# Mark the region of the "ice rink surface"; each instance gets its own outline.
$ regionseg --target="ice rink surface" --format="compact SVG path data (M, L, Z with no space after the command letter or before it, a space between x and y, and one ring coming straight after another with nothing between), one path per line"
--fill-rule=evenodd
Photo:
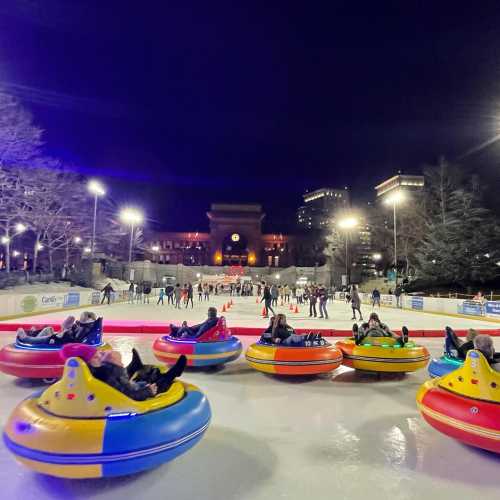
M129 498L134 500L165 499L185 500L189 499L218 500L318 499L381 500L480 498L486 500L500 499L499 456L468 447L440 434L425 423L416 409L415 396L418 386L428 378L426 370L403 376L375 376L341 368L329 375L309 378L279 378L259 373L248 367L243 356L215 373L189 369L182 378L199 386L208 396L214 413L211 425L201 443L180 458L155 470L124 478L93 480L63 480L36 474L16 463L4 447L0 447L0 481L3 499L110 499ZM165 306L147 305L116 305L95 309L106 318L162 320L177 322L185 317L195 323L205 317L206 303L194 309L186 316ZM386 309L382 308L381 318L395 329L405 323L411 328L442 328L447 324L457 328L480 327L497 327L497 323ZM0 374L0 414L2 425L16 403L41 386ZM131 347L136 346L146 362L154 362L151 347L155 335L112 335L107 337L112 345L123 353L125 362L129 361ZM266 321L258 317L261 307L252 299L234 298L235 305L226 316L230 325L248 326L265 325ZM303 313L288 315L292 326L350 328L350 310L342 303L336 303L331 309L332 321L306 320ZM442 352L442 339L417 339L429 348L432 356ZM13 335L1 334L2 345L13 340ZM254 341L253 337L241 337L245 346ZM500 351L500 339L495 339L496 346ZM59 312L52 317L64 317ZM44 322L38 315L36 322Z

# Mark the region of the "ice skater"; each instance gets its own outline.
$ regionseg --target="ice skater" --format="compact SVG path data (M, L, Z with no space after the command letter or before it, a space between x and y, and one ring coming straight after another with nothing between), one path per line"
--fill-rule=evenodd
M379 291L376 287L372 292L371 299L372 297L372 308L374 309L377 304L380 310L380 302L381 296Z
M271 291L268 285L263 282L262 284L263 286L263 293L262 298L260 302L264 302L265 312L265 316L263 317L269 317L269 311L271 311L273 315L274 316L275 316L275 312L272 307L272 304L273 298L271 294Z
M351 295L350 298L351 306L353 313L353 317L350 319L355 320L356 320L356 311L358 311L359 315L359 320L362 321L363 319L360 307L361 305L361 299L358 292L357 287L356 285L352 285Z

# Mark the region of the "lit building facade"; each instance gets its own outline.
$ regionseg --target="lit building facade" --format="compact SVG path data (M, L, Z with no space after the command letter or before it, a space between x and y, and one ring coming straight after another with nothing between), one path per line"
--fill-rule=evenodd
M209 221L209 232L160 232L152 233L147 237L145 257L156 262L167 264L235 266L255 266L286 267L294 264L294 248L295 240L293 236L281 234L262 234L262 222L265 216L261 205L255 204L212 204L211 209L207 214Z
M388 179L375 187L376 194L377 198L384 198L389 196L395 192L402 190L410 192L421 191L424 187L425 183L424 180L424 176L418 175L408 175L398 174Z
M335 215L337 211L348 209L350 206L350 195L348 189L321 188L303 195L304 204L297 210L297 223L299 227L304 230L318 230L327 229Z

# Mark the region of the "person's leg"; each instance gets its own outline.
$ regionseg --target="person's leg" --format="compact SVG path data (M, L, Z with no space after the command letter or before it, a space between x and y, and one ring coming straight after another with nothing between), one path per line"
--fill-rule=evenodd
M361 322L363 319L360 307L359 305L357 308L358 314L359 312L359 318Z
M275 312L273 308L271 307L273 306L269 306L268 309L272 312L273 316L275 316Z
M101 303L101 305L105 303L104 302L106 297L105 294L102 298Z
M163 393L167 391L176 378L180 376L183 372L185 368L187 363L187 359L185 355L181 355L178 359L176 363L169 369L167 373L160 375L156 383L158 388L158 393Z
M355 311L356 313L356 309L354 306L352 307L353 317L350 319L356 320L356 316Z

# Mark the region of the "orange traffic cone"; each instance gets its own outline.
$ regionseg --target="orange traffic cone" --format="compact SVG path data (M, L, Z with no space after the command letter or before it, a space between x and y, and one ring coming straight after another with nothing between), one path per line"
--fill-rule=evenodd
M222 312L226 312L226 308L225 303L224 305L223 303Z
M263 306L262 313L262 317L267 317L266 310L265 306L264 308Z
M294 313L299 313L299 310L297 305L296 304L294 311Z
M290 302L289 309L291 311L293 311L293 306Z
M227 306L227 310L229 310L231 306L231 304L232 303L228 302L226 308Z

